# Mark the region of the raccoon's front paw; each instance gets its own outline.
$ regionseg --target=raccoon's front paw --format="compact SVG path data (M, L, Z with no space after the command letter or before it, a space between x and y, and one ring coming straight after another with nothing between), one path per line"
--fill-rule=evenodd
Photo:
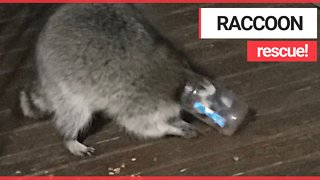
M96 150L92 147L88 147L75 140L70 140L72 141L65 141L65 144L68 150L73 154L77 156L82 156L87 155L91 156L94 152Z
M198 136L199 135L199 131L194 127L188 123L180 119L174 119L172 120L171 120L170 124L175 127L179 129L180 131L181 132L177 135L184 137L182 138L193 138Z
M191 125L187 124L189 125L181 127L181 129L183 133L182 137L185 138L193 138L198 137L199 133L198 130Z

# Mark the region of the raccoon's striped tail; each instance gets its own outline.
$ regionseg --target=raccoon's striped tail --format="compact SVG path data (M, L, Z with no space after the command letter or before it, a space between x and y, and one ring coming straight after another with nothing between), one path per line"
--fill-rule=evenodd
M38 119L43 118L49 115L49 113L46 101L43 96L42 93L40 93L41 90L35 82L34 81L31 88L25 88L27 89L21 91L20 94L20 106L24 115L25 116L31 118Z

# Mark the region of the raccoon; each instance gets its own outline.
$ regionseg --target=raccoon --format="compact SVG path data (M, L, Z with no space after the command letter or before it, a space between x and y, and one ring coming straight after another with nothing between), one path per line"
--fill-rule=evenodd
M179 94L188 80L192 78L204 83L203 92L211 85L209 81L193 71L187 63L187 58L159 34L133 5L123 4L66 4L59 8L49 19L39 36L36 46L36 57L38 77L29 89L21 91L20 98L21 107L24 115L33 118L38 118L48 114L53 114L53 121L64 140L65 145L70 152L77 156L90 155L94 152L94 148L88 147L77 140L78 134L89 126L93 113L98 111L110 115L115 122L129 133L141 138L158 138L168 135L180 136L188 138L197 136L198 130L180 118Z

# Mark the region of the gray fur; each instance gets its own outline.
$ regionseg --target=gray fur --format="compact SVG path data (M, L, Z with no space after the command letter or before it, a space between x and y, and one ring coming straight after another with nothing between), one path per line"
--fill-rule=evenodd
M178 102L177 96L188 78L195 75L185 63L186 59L181 56L167 43L159 37L142 17L130 5L120 4L69 4L62 7L51 17L41 34L37 44L37 65L39 76L38 83L34 86L39 87L37 96L30 99L40 112L54 113L54 121L59 131L64 137L66 146L73 154L78 155L91 154L94 149L77 142L76 138L79 132L87 127L91 119L92 113L96 111L103 111L112 116L117 123L131 133L141 138L157 138L167 135L175 135L187 137L195 136L196 132L189 124L180 119L179 114L181 108ZM25 115L32 116L26 97L24 90L21 95L21 105Z

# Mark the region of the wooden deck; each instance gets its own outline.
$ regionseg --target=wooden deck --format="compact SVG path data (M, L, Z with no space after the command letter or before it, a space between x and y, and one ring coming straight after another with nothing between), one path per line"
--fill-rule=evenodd
M0 5L0 175L111 175L111 168L120 168L119 175L320 175L320 63L246 63L246 40L198 40L197 30L198 16L198 7L232 7L236 5L216 4L199 5L195 4L164 4L142 5L146 15L160 32L188 54L194 60L190 63L200 72L217 79L246 99L250 105L257 110L256 120L251 122L235 135L231 137L224 137L205 125L197 124L205 133L198 138L189 140L173 137L150 141L140 142L120 132L116 126L108 125L104 126L94 134L88 137L85 143L96 147L96 152L94 156L81 158L72 156L63 146L60 137L49 120L31 120L23 117L18 106L18 92L24 82L29 82L34 72L33 48L39 31L48 16L57 6L52 4L16 5ZM279 4L275 5L265 4L261 5L245 4L240 7L315 7L311 4ZM318 29L320 24L320 18L318 14Z

